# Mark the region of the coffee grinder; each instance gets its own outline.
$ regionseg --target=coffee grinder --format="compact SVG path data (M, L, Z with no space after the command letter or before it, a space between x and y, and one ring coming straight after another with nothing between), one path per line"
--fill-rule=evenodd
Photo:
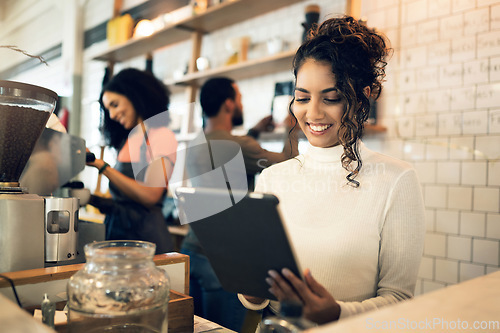
M29 194L28 189L20 186L19 179L22 172L40 135L45 127L46 123L54 109L58 98L56 92L37 86L16 82L0 80L0 272L7 272L44 267L45 246L44 242L45 208L44 199L36 194Z

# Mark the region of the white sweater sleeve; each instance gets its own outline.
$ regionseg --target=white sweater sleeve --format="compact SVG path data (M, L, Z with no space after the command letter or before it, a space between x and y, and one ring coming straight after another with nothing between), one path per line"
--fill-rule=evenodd
M256 311L264 309L269 303L270 302L269 300L265 300L260 304L255 304L248 301L242 294L238 294L238 298L244 307L250 310L252 310Z
M402 174L389 195L384 213L385 218L383 222L380 238L379 267L379 277L377 289L377 296L360 302L339 302L341 309L340 319L356 314L379 308L380 307L413 297L419 266L423 250L425 232L424 205L419 182L414 170L409 170Z

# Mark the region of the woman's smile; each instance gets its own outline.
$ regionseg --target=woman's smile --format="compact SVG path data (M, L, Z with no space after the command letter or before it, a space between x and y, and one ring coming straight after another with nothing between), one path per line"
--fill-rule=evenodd
M336 86L336 80L329 64L315 61L311 59L307 59L298 70L297 74L293 112L300 126L307 138L310 144L317 147L331 147L339 144L338 133L344 109L344 103Z
M131 129L138 124L138 116L132 104L129 99L125 96L120 94L108 91L105 91L102 98L104 105L109 111L110 118L119 123L126 129Z
M306 122L306 123L309 127L310 130L312 134L317 135L323 135L327 131L334 125L332 124L322 124L310 123Z

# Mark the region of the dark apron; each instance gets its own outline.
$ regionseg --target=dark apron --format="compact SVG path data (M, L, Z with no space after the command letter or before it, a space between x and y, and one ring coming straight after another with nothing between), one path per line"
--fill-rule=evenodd
M174 250L173 241L169 233L165 219L162 212L162 205L163 199L158 202L155 206L148 208L132 200L126 196L115 186L110 181L109 188L114 201L112 211L106 214L105 222L106 228L106 240L138 240L152 242L156 244L156 254L170 252ZM129 177L135 179L131 163L118 162L114 168ZM143 172L142 177L138 177L141 182L143 179Z

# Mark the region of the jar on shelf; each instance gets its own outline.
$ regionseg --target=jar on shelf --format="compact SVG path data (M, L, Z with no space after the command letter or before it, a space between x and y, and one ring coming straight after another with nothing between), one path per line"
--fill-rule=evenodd
M146 333L155 332L168 333L168 304L170 288L170 282L167 273L155 265L153 260L156 244L140 241L105 241L90 243L85 246L86 263L83 268L71 277L68 283L68 329L70 333L115 332L137 332Z

